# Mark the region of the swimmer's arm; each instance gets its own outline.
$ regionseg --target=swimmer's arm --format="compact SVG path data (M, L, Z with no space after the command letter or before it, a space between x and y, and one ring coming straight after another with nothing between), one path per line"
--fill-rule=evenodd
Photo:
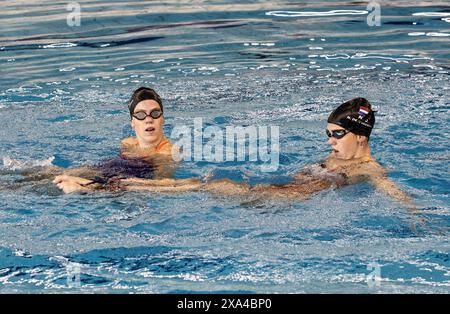
M395 183L388 178L387 176L383 175L375 175L371 177L372 184L373 183L374 184L376 188L382 191L388 195L396 200L408 205L414 206L414 204L410 196L409 196L397 187Z
M180 179L182 180L168 179L154 180L134 178L126 179L119 179L113 180L103 183L79 177L62 174L54 178L53 183L65 193L67 194L76 193L82 193L103 190L117 190L140 191L167 192L180 192L191 191L200 189L201 185L200 180L194 179Z
M417 206L413 201L409 195L408 195L399 188L397 186L392 180L388 178L386 170L377 162L370 162L361 167L357 172L367 175L370 180L369 181L378 189L382 191L387 195L400 202L411 208L409 209L416 210Z
M128 179L120 179L120 188L129 191L136 191L159 192L181 192L196 191L201 190L202 185L200 181L196 179L182 179L178 180L174 179L166 179L156 180L133 178Z
M169 178L161 179L151 179L131 178L126 179L120 179L119 181L121 185L128 186L138 186L157 187L161 186L172 187L187 185L194 184L200 184L200 180L195 178L189 179L173 179Z
M168 178L155 180L135 178L130 178L126 179L120 179L115 182L119 190L136 191L159 192L177 192L200 191L208 192L213 194L231 196L248 196L286 198L305 198L313 192L301 185L289 186L289 188L273 185L259 185L252 187L245 183L238 183L228 179L216 180L204 183L199 179L195 178L185 179L172 179ZM99 189L93 181L77 177L63 175L55 178L54 183L66 193L85 192L91 191Z
M119 181L123 189L131 191L167 192L202 191L217 195L251 197L262 197L286 199L305 199L316 191L305 185L287 185L283 186L271 185L257 185L252 187L246 183L240 183L227 179L214 180L209 182L203 183L198 179L181 179L183 180L171 179L153 180L133 178L131 179L123 179Z
M54 177L56 178L52 182L66 194L75 193L81 193L90 191L95 190L96 185L94 181L78 177L66 175L65 174Z
M120 185L125 189L131 191L140 191L163 192L175 192L198 191L205 191L213 194L230 195L240 195L247 194L251 191L247 184L237 183L227 179L216 180L204 183L199 179L195 178L187 179L168 179L152 180L146 179L132 178L130 179L124 179L120 180Z

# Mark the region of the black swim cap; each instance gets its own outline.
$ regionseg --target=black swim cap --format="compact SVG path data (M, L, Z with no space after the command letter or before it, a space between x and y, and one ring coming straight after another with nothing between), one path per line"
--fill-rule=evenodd
M370 103L364 98L356 98L346 102L342 104L333 111L328 118L328 123L336 124L350 131L355 134L365 136L369 138L370 135L375 123L375 116Z
M163 111L163 107L162 102L160 97L156 92L156 91L151 88L145 87L140 87L134 91L129 101L129 105L128 105L130 113L130 116L132 116L134 112L134 110L138 103L145 100L152 100L156 101L159 105L161 109L161 111Z

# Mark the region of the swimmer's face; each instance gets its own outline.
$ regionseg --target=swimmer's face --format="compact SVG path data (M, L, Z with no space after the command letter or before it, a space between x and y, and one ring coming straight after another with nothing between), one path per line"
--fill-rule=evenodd
M144 146L157 145L161 141L164 136L163 131L164 117L162 116L154 120L151 116L147 116L144 120L139 120L133 117L131 121L131 125L135 132L140 145L146 147ZM151 111L156 109L161 111L160 105L154 100L145 100L138 103L135 108L134 113L142 111L149 115Z
M332 156L339 159L344 159L346 160L354 158L358 151L359 145L359 140L358 136L351 132L348 132L346 135L339 139L333 137L329 137L328 144L332 145ZM327 131L332 132L338 130L346 130L337 124L327 123Z

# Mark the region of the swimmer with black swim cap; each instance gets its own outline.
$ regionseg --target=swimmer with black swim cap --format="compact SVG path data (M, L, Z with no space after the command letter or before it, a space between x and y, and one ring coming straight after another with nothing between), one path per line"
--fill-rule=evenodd
M164 122L162 98L152 89L147 87L139 87L133 94L130 99L128 107L130 113L131 125L137 136L122 140L122 150L121 155L125 157L147 157L154 154L166 155L172 158L172 150L173 146L164 135L163 128Z
M393 198L406 204L412 205L411 199L396 186L387 176L383 167L372 158L369 145L369 139L375 123L375 115L369 102L363 98L355 98L340 105L329 116L326 131L328 142L332 147L332 152L326 159L324 163L307 166L294 177L291 183L279 185L261 185L251 186L247 184L237 183L227 179L204 182L196 178L180 180L169 179L161 180L129 179L121 180L122 188L126 190L162 192L179 192L192 190L205 191L217 194L274 198L304 199L320 191L331 188L336 188L365 181L370 182Z
M369 138L375 123L375 115L371 105L365 98L356 98L342 104L335 109L329 116L327 122L338 125L348 130L352 130L354 134L365 136Z
M370 148L368 142L375 123L375 115L371 105L365 98L355 98L340 105L330 114L327 121L328 123L326 133L329 139L328 142L332 147L332 152L331 157L342 160L348 160L362 158L370 158Z
M136 136L124 139L121 143L121 149L120 156L104 161L100 164L95 166L88 166L67 170L61 175L56 176L52 182L66 193L80 192L92 189L102 189L106 188L105 184L111 179L119 177L160 178L171 177L175 166L172 156L173 145L169 141L164 134L163 127L164 123L163 108L163 104L161 98L154 89L147 87L140 87L134 91L129 101L128 106L130 114L130 122Z

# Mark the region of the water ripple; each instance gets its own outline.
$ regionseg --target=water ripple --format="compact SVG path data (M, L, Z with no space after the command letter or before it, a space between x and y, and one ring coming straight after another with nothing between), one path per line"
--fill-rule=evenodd
M368 14L368 11L364 10L333 10L329 11L309 11L311 12L303 11L274 11L266 12L266 15L272 16L283 17L321 17L328 16L351 15L363 15Z

